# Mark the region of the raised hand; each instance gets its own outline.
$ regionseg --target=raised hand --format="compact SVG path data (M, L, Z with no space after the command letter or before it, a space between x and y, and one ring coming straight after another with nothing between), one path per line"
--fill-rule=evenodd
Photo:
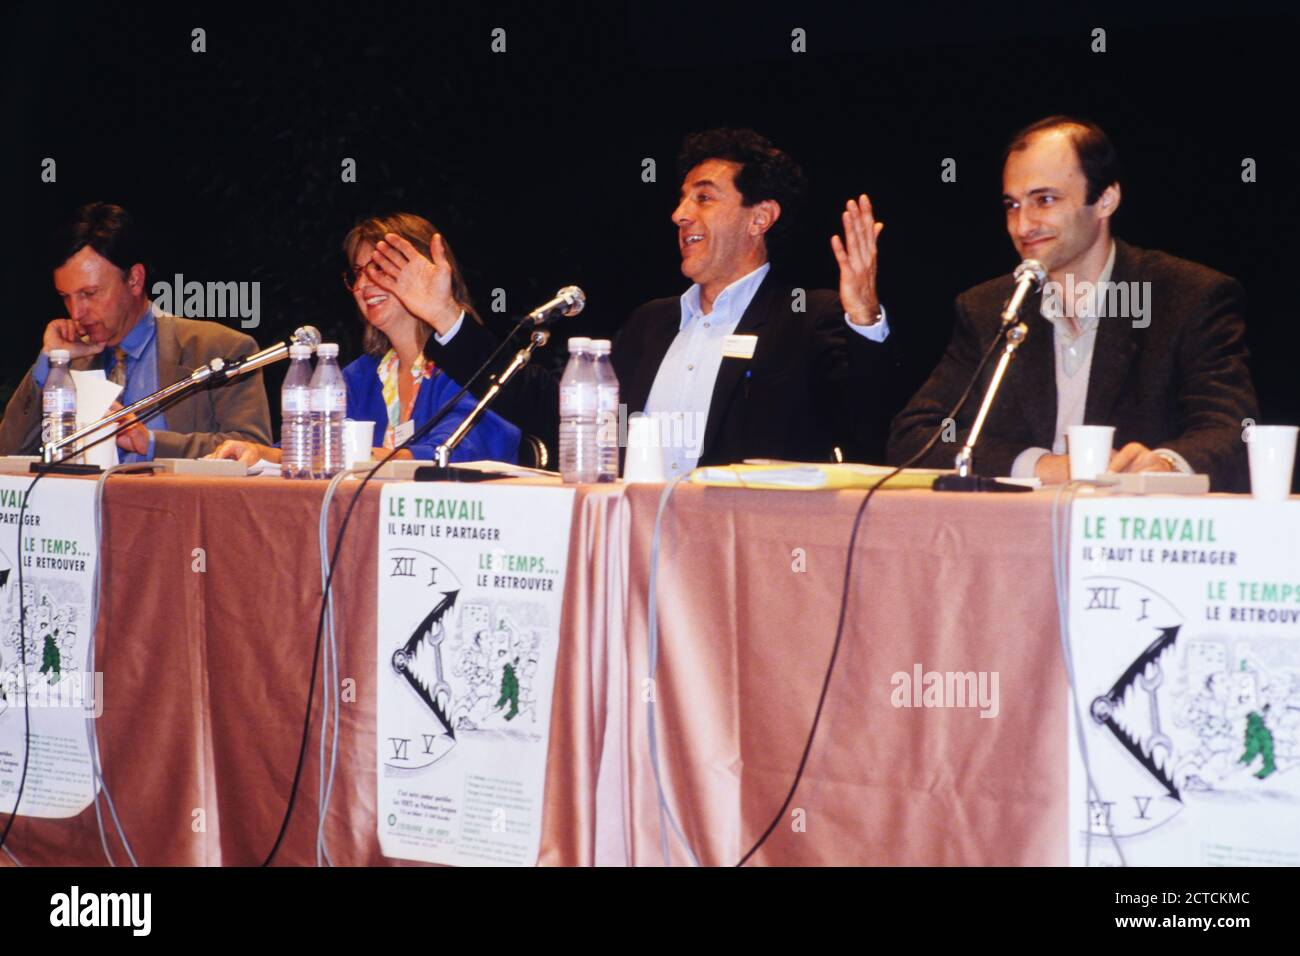
M389 232L377 245L373 256L366 268L366 275L377 285L398 298L409 312L428 324L441 334L448 332L458 319L460 311L452 294L452 270L446 258L441 236L435 233L430 243L430 258L426 260L406 238Z
M842 216L845 237L832 236L831 245L840 269L840 297L843 306L853 324L866 326L875 324L879 318L879 299L877 291L877 240L885 224L874 221L870 200L865 193L856 200L850 199Z

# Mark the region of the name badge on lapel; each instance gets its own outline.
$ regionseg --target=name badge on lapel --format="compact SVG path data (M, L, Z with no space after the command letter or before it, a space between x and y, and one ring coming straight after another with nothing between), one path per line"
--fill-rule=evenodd
M751 334L730 334L724 339L723 358L735 358L747 360L752 358L756 348L758 336Z
M398 425L394 430L394 446L400 445L407 440L413 435L415 428L415 424L413 420L408 420Z

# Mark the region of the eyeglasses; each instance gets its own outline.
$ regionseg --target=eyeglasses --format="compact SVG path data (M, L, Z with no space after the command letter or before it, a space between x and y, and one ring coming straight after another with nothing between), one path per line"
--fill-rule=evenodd
M373 263L373 259L361 266L345 269L341 274L345 287L350 291L354 290L364 276L366 268Z

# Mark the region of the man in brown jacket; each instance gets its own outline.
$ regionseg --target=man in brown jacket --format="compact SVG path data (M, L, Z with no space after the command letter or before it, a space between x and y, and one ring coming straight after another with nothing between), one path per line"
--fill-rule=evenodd
M48 353L57 348L70 352L72 369L104 369L109 379L125 385L120 401L126 405L180 380L215 357L234 359L256 352L258 344L249 336L215 322L175 317L157 309L146 294L146 270L128 212L118 206L95 202L84 207L60 235L53 275L55 288L67 307L68 317L52 320L45 331L41 356L16 389L0 422L0 454L33 454L40 446L43 386L49 371ZM260 370L227 384L194 393L143 423L136 423L116 438L125 460L204 456L228 437L269 444L271 440L269 408Z

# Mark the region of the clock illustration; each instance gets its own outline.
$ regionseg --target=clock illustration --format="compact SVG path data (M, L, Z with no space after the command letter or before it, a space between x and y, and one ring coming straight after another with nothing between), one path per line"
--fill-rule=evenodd
M454 694L444 662L444 651L450 629L454 626L461 585L452 570L437 557L421 550L402 547L384 552L390 588L400 594L389 619L408 622L399 625L396 644L389 658L388 679L397 681L401 688L396 704L401 726L386 726L387 748L383 751L384 766L399 772L421 771L445 757L457 743L452 720ZM380 637L386 641L393 640L386 634Z
M1086 833L1105 837L1133 837L1167 824L1184 808L1174 769L1182 749L1174 726L1172 689L1177 650L1185 623L1183 616L1168 599L1145 585L1119 576L1096 575L1083 578L1076 593L1071 640L1078 706L1083 709L1080 757L1086 750L1087 770L1080 759L1071 759L1071 799L1086 804Z

